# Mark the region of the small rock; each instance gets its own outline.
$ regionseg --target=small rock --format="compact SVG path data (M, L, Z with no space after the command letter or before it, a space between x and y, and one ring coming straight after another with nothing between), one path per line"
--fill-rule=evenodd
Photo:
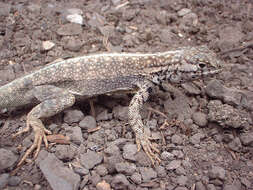
M191 10L186 8L184 8L182 9L177 12L178 16L182 17L187 14L191 12Z
M131 175L136 171L136 167L135 164L126 162L121 162L116 164L115 163L115 167L118 173L126 174L127 175Z
M202 92L201 91L197 86L192 83L184 83L180 85L190 94L193 95L198 95Z
M171 140L173 144L180 145L183 143L183 139L178 135L176 134L172 136Z
M18 160L18 156L17 156L11 151L6 149L0 148L0 171L8 168L14 165L17 160Z
M35 184L34 189L35 190L40 190L41 189L41 185L37 184Z
M208 116L208 120L213 121L211 122L216 122L223 127L243 128L246 128L251 120L247 112L243 110L235 109L235 108L231 106L226 104L222 104L222 102L218 100L211 100L207 106L209 110Z
M161 33L160 34L160 41L164 43L170 43L174 41L176 40L174 39L177 39L176 35L173 33L172 33L170 28L166 29L162 29Z
M123 107L121 106L117 106L113 108L113 110L114 118L117 119L124 121L127 121L128 119L128 110L129 110L128 106Z
M128 189L128 187L130 184L126 177L122 174L118 174L115 176L114 177L111 183L113 189L117 190L120 189L118 190L123 189Z
M108 172L107 168L103 165L98 165L96 168L96 173L97 173L102 177L107 175L108 173Z
M108 113L108 110L107 109L103 111L97 115L96 120L99 121L106 121L112 119L112 113Z
M233 139L228 145L228 147L234 151L239 152L240 152L240 151L242 147L242 145L240 139L237 137Z
M96 189L99 190L111 190L110 183L109 185L106 181L102 180L104 181L100 182L96 185Z
M170 162L166 167L167 170L172 170L176 169L181 166L181 162L182 164L181 160L174 160Z
M70 169L69 168L64 166L63 162L62 162L56 158L54 154L48 153L47 157L39 162L39 167L47 181L48 181L52 189L57 190L61 189L62 190L67 190L78 189L80 182L80 176L76 174Z
M17 176L10 176L8 180L8 185L13 186L15 186L19 185L20 181L21 183L21 178Z
M206 190L206 189L202 182L200 181L196 183L196 188L195 186L196 190Z
M87 116L79 122L79 126L83 129L85 130L92 129L96 128L96 119L95 121L94 117L90 116Z
M81 176L84 176L89 174L89 170L83 167L77 166L79 167L75 167L75 165L73 165L73 168L75 172L76 173Z
M27 8L30 12L38 12L39 14L41 7L39 4L34 4L32 3L28 5Z
M140 170L140 172L142 176L143 182L148 182L152 179L156 178L157 176L157 172L152 169L154 168L141 167Z
M83 138L81 128L77 126L75 127L71 127L67 130L72 132L69 132L71 133L67 135L70 137L71 141L78 145L79 145L83 142Z
M224 169L222 167L216 166L212 166L211 170L209 172L209 176L212 180L213 179L217 178L223 180L225 179L225 173L226 173Z
M202 133L198 133L190 137L190 142L195 145L198 144L200 144L200 141L206 136Z
M11 8L11 4L5 3L0 2L0 16L9 16L9 15Z
M240 135L240 139L243 145L248 146L249 146L253 147L253 132L249 132L247 133L243 133Z
M141 174L140 174L136 172L131 176L131 180L136 184L141 184L142 183L142 179Z
M88 169L91 169L102 162L103 158L104 157L99 154L92 151L87 151L87 153L81 154L80 161L83 166Z
M193 112L192 118L195 124L201 127L203 127L207 125L207 115L201 112L195 112L194 114Z
M82 15L83 13L84 12L80 9L76 8L70 8L65 11L69 14L77 14Z
M64 118L64 122L68 123L69 124L76 123L82 120L84 116L84 114L79 110L67 110L63 113L65 113Z
M43 41L42 44L42 48L46 51L47 51L53 48L55 45L53 42L49 41Z
M215 185L212 184L208 184L207 186L207 190L216 190L216 189Z
M110 156L117 155L119 155L120 154L120 150L118 146L114 145L112 145L108 146L105 150L104 148L104 152Z
M178 187L173 190L188 190L188 188L184 187Z
M135 161L136 161L136 157L135 156L137 152L137 148L135 144L126 144L123 148L123 158L128 160Z
M184 157L184 153L180 150L173 150L172 153L174 155L178 158L183 158Z
M64 160L64 161L68 160L69 161L73 159L75 155L75 150L73 146L69 145L62 145L58 144L60 145L56 145L55 150L55 154L60 160Z
M167 160L173 160L175 156L171 153L166 151L163 151L161 155L161 159L166 161Z
M252 184L251 183L247 178L243 177L241 179L241 183L247 187L248 188L250 188Z
M101 177L93 170L91 171L91 175L90 179L91 183L95 186L101 181Z
M228 184L224 185L223 190L241 190L241 188L234 185L226 185Z
M188 178L186 176L182 175L183 176L179 176L177 179L177 184L183 186L185 186L187 184Z
M83 25L83 17L81 15L77 14L70 14L72 15L68 15L67 14L66 19L70 22L78 24Z
M77 52L79 52L83 45L83 42L79 39L72 38L71 40L70 38L64 46L64 48L70 51Z
M0 189L4 189L4 186L5 188L8 183L9 174L5 173L3 174L1 174L0 177Z
M61 27L57 30L57 34L61 36L64 36L69 35L69 36L73 35L77 35L82 33L82 27L78 24L73 23L69 23L67 24L59 26Z
M167 173L166 174L166 169L162 166L157 166L155 169L159 178L160 176L161 178L166 177Z

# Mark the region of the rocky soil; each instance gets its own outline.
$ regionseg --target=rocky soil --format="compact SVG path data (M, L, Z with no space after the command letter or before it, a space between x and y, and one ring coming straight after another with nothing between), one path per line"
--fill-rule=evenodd
M43 145L38 157L34 162L30 156L30 160L11 176L17 162L33 142L33 133L29 133L12 140L11 135L25 125L26 115L31 108L13 111L9 114L2 112L0 120L0 189L11 190L17 189L80 190L107 190L111 189L152 190L253 190L253 129L252 124L253 104L253 1L217 0L98 0L54 1L2 0L0 4L0 86L60 58L66 59L72 57L101 52L150 52L165 51L174 47L206 44L215 51L224 64L224 71L215 77L174 86L164 82L163 90L156 88L142 112L143 119L160 152L161 164L153 167L143 151L137 152L134 135L127 122L127 107L132 95L99 96L94 99L96 118L92 116L88 101L78 103L70 109L45 121L46 126L55 134L61 134L70 139L68 144L50 143L48 151ZM156 112L150 108L157 110L165 115ZM167 121L171 125L163 125Z

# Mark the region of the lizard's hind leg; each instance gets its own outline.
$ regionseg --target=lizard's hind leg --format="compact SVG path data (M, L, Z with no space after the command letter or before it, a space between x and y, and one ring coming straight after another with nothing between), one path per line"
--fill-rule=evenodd
M144 102L148 100L149 93L148 91L152 84L151 83L147 81L144 81L136 84L139 88L139 89L132 99L129 106L129 122L136 136L136 141L138 152L142 147L147 155L151 161L153 165L157 162L159 163L161 161L157 155L153 152L159 153L159 151L150 141L151 138L146 134L144 129L144 125L141 118L140 111L142 109Z
M74 95L63 89L49 85L45 85L43 86L39 86L34 88L34 95L41 103L36 106L31 110L27 116L26 128L15 135L13 136L16 136L25 132L29 131L29 128L32 127L35 137L34 136L34 141L32 145L26 152L22 158L19 162L17 166L20 166L31 153L36 149L34 156L34 158L36 158L40 150L42 139L46 147L48 147L48 142L46 136L46 134L51 134L51 132L45 128L44 124L42 123L41 118L47 118L57 114L58 113L69 107L73 105L75 101L75 99Z

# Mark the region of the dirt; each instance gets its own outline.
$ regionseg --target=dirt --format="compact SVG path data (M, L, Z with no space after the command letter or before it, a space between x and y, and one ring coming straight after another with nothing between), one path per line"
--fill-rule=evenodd
M70 145L51 143L48 150L43 146L38 158L34 162L31 157L12 177L11 173L15 165L33 141L33 134L28 133L13 140L10 136L25 125L25 118L30 108L1 114L0 123L0 189L93 189L184 190L190 189L203 190L244 190L253 189L253 129L252 125L253 107L253 3L249 0L242 1L228 0L221 1L203 0L134 0L128 1L114 0L46 1L15 0L15 1L0 1L0 86L60 58L64 59L77 56L102 52L153 52L166 51L173 47L204 45L215 51L224 64L224 70L218 76L172 87L168 84L163 84L164 91L156 88L142 113L143 118L156 144L161 152L160 157L163 161L157 166L153 167L142 150L137 152L134 139L134 135L127 122L127 107L132 95L101 96L94 99L96 118L92 117L88 101L77 104L72 108L47 120L45 125L55 134L59 133L70 137ZM171 125L164 125L166 118Z

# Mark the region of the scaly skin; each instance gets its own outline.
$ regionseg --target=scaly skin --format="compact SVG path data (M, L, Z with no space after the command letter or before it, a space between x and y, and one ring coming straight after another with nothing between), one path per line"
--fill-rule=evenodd
M159 151L152 145L144 131L144 126L140 115L140 111L149 94L149 88L154 84L159 85L163 80L167 80L172 83L180 83L187 81L205 77L219 72L221 65L214 53L204 46L198 47L184 47L161 53L145 54L117 53L99 54L79 57L62 61L52 64L0 87L0 109L7 108L14 108L31 104L38 104L27 114L27 127L23 130L17 133L15 136L28 131L32 127L35 133L35 139L33 145L28 149L26 153L18 164L21 165L32 151L36 149L35 158L39 152L42 141L48 146L46 135L51 133L44 126L40 119L50 117L73 105L78 98L88 97L125 90L125 91L138 90L131 101L129 108L129 122L136 136L136 141L139 151L142 146L153 164L161 159L154 153Z

